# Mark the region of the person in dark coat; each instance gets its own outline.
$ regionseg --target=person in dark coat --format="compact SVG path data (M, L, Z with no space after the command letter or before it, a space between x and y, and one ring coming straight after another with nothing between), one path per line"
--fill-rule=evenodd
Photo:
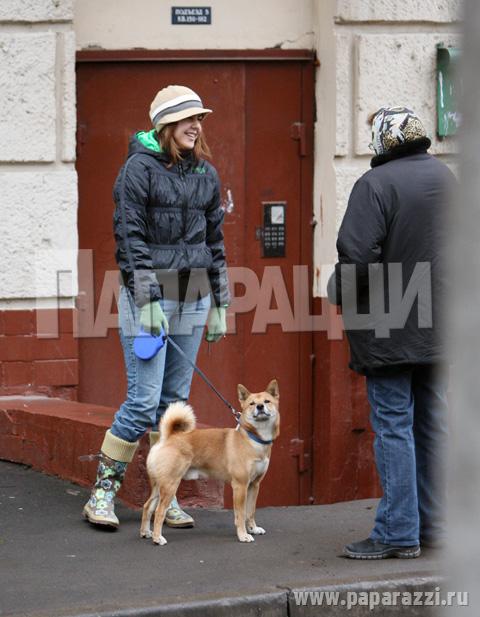
M351 354L350 368L366 377L367 392L371 410L370 420L375 436L374 445L376 464L383 490L373 529L368 539L348 544L343 551L350 558L375 559L389 557L412 558L420 555L420 545L438 545L444 537L444 470L447 433L447 388L442 320L442 305L446 297L448 283L445 265L446 227L446 208L454 177L448 167L427 152L431 144L422 123L412 110L401 107L381 108L372 118L372 144L375 152L370 169L354 185L337 240L338 262L328 284L328 297L332 303L340 305Z
M149 108L153 130L138 132L131 138L127 160L121 169L114 187L115 212L114 216L115 254L122 280L119 302L119 331L124 353L128 384L127 395L102 443L97 476L90 498L83 510L83 516L92 524L116 528L120 524L114 510L114 499L123 481L127 465L132 460L140 438L150 429L150 444L157 442L159 420L170 402L188 399L193 373L192 365L172 344L176 344L191 362L195 362L205 324L207 324L206 341L216 342L226 334L226 309L229 299L223 231L223 211L220 201L220 186L216 170L204 157L210 154L202 129L202 119L213 110L205 109L199 95L185 86L168 86L158 92ZM147 333L168 335L164 345L152 359L144 360L134 354L134 338L141 328ZM188 527L194 524L193 518L181 509L175 496L167 511L166 524L175 527Z

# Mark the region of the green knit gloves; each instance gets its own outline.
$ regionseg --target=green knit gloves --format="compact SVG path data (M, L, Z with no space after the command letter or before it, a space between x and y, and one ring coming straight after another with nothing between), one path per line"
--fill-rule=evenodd
M158 336L163 328L165 335L168 335L169 331L169 327L168 320L159 302L157 301L145 304L141 309L140 314L140 323L144 331L152 334Z
M227 328L226 323L226 307L215 307L210 309L207 320L207 331L204 339L208 342L216 342L226 335Z
M168 336L169 328L168 321L158 301L146 304L141 308L140 317L140 323L144 331L148 332L156 336L160 335L161 327ZM226 307L215 307L210 309L207 320L207 330L205 338L208 342L216 342L221 338L225 336L227 330L226 321Z

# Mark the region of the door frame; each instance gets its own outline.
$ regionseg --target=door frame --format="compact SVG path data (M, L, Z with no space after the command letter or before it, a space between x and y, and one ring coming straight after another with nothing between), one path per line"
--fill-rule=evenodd
M306 156L300 156L301 170L301 194L300 227L307 237L302 237L301 246L301 263L308 264L309 293L308 306L313 315L313 232L314 228L313 207L314 145L313 129L315 120L315 69L319 64L314 51L303 49L262 49L260 50L80 50L76 52L76 63L89 62L166 62L245 61L260 62L264 61L289 62L302 62L302 106L303 122L312 127L311 131L306 130L304 145ZM300 504L313 503L314 499L314 461L319 459L313 454L314 437L314 416L316 412L314 408L314 332L301 332L299 336L300 356L303 360L298 367L301 395L299 403L308 413L299 412L298 443L291 444L291 455L298 457L299 485Z
M304 61L319 66L314 51L306 50L260 49L262 50L80 50L76 52L76 62L135 61L166 61L170 62L177 61L256 61Z

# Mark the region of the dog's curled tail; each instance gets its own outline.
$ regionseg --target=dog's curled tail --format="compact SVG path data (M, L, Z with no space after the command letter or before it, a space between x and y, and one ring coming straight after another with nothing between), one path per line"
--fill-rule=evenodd
M173 434L181 432L189 432L195 429L196 424L196 420L194 412L191 406L182 401L178 401L170 404L161 419L159 430L160 428L161 442L164 443Z

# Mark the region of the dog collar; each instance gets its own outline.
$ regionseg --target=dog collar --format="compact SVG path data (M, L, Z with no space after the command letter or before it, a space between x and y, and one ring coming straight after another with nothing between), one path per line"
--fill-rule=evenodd
M248 436L254 441L263 445L269 445L273 443L273 440L264 440L254 433L245 429L244 429Z

